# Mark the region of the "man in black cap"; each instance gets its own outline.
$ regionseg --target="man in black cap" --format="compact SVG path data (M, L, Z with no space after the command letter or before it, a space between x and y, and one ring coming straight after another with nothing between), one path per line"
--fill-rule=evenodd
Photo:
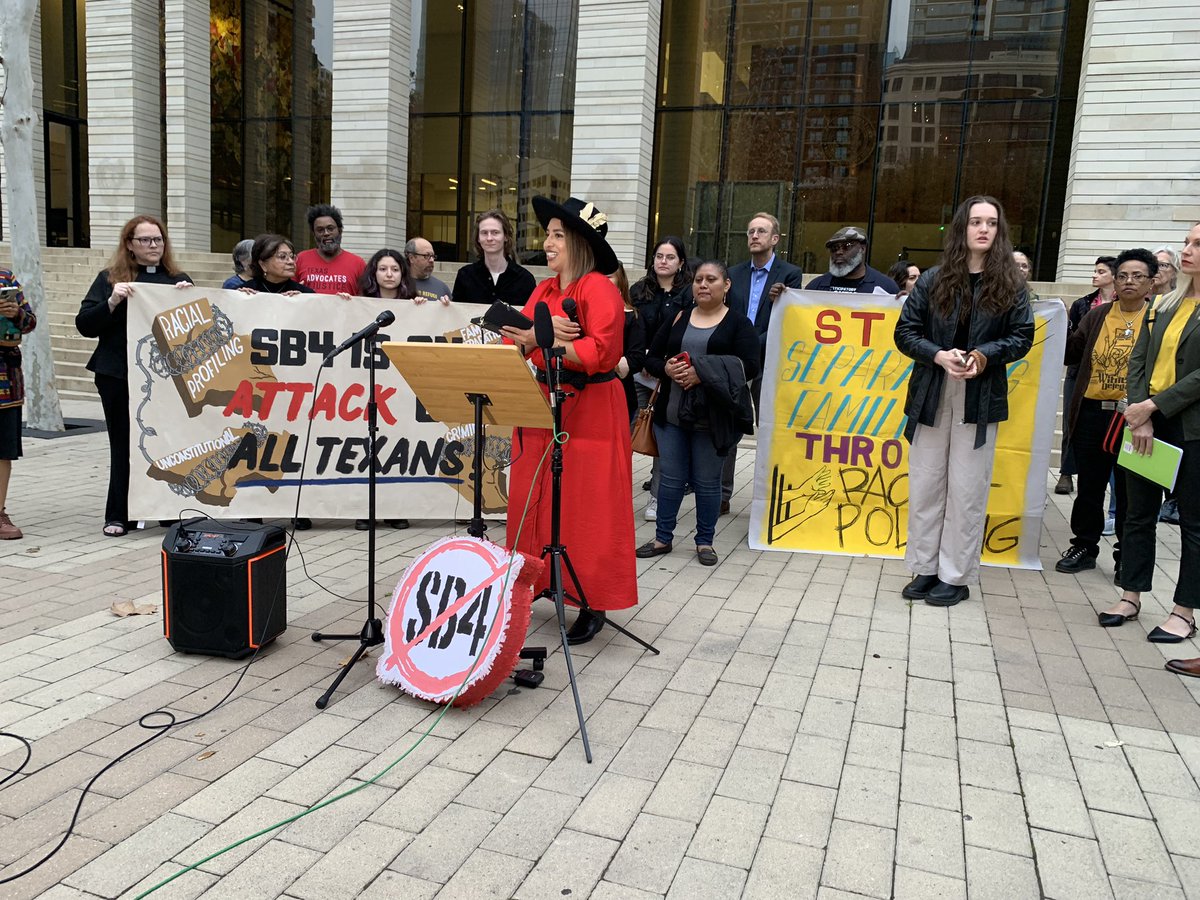
M865 232L854 226L847 226L837 231L825 244L830 253L829 272L811 280L806 289L841 292L898 294L899 287L891 278L866 264L867 238Z

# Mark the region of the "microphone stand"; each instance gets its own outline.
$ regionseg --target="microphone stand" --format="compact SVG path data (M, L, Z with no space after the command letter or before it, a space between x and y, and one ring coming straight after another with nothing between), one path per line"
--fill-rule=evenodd
M547 364L547 380L550 394L553 422L551 461L552 484L551 529L550 544L544 547L542 556L549 561L550 587L539 596L548 596L554 603L560 631L560 638L577 716L586 761L590 764L593 759L567 635L563 570L564 561L570 569L565 547L561 542L561 481L563 469L563 449L558 437L562 432L562 406L567 396L575 396L562 390L561 376L565 351L562 347L541 348Z
M365 656L370 648L384 643L383 625L376 612L375 597L376 541L376 479L377 419L375 353L376 332L366 337L364 357L368 362L368 400L367 405L368 455L370 462L368 469L368 505L367 606L366 620L359 634L325 634L318 632L311 634L314 642L358 639L359 646L337 675L326 691L315 703L317 709L325 709L333 694L356 663Z
M562 432L562 409L565 399L575 395L562 390L562 382L564 347L541 348L547 363L547 380L549 388L554 426L551 456L552 489L551 494L551 528L550 543L544 547L542 555L549 563L550 586L534 599L548 598L554 602L559 625L561 643L576 710L586 761L590 764L593 760L567 636L565 602L569 595L582 611L591 612L585 593L561 538L561 516L563 457L563 447L558 437ZM614 622L606 620L616 630L656 654L661 651ZM578 597L566 593L563 575L564 565L578 592Z

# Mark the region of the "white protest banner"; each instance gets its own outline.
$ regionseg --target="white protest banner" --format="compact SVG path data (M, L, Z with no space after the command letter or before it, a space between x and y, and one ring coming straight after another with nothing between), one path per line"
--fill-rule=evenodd
M360 342L323 367L324 356L386 309L394 311L396 322L380 331L378 341L479 341L479 330L467 321L480 307L316 295L286 296L139 284L128 304L128 347L131 436L130 516L135 519L174 519L187 509L216 518L293 516L297 489L303 476L299 515L317 518L354 519L367 517L368 444L367 419L368 366L375 367L379 436L376 457L378 518L461 518L471 510L474 425L451 426L432 420L377 346L373 355ZM507 505L508 434L495 430L488 433L484 512L490 517L503 516Z
M896 349L893 336L901 305L890 296L789 290L773 306L762 388L754 492L749 533L750 548L902 558L907 542L908 462L904 408L912 361ZM1061 301L1054 299L1034 302L1035 338L1029 355L1007 366L1009 418L999 426L982 555L984 564L1037 569L1050 451L1060 387L1066 334L1066 311Z

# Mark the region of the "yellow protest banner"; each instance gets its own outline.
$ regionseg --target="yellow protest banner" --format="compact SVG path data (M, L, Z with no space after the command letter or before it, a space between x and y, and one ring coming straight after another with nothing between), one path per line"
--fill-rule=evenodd
M901 305L890 296L788 290L773 308L763 380L754 490L749 537L751 548L902 558L907 541L908 461L904 407L912 361L897 350L893 336ZM1060 301L1053 299L1034 303L1036 337L1029 356L1008 366L1010 418L999 427L982 557L986 564L1039 569L1038 549L1066 332L1066 310Z

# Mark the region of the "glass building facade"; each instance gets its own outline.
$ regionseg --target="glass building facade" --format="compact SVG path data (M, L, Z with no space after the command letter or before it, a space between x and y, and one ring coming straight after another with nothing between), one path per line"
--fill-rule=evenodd
M212 250L225 252L242 238L269 232L287 234L301 247L313 244L304 214L309 205L330 200L332 94L332 0L210 0L211 90Z
M578 9L577 0L414 0L413 9L408 211L408 231L430 239L440 259L465 260L473 256L473 216L491 208L501 208L517 225L517 254L523 261L536 261L540 253L540 235L530 202L539 193L562 201L569 197Z
M1053 277L1068 168L1087 4L1081 0L662 0L647 255L657 235L679 234L694 256L745 258L745 222L762 209L782 222L780 252L809 272L826 268L825 239L846 223L869 227L872 264L881 269L903 254L924 267L935 260L955 205L976 192L996 195L1006 208L1015 243L1033 258L1038 276ZM520 258L539 262L540 233L529 201L538 193L564 200L570 193L579 0L412 0L407 231L429 237L442 260L470 259L473 217L486 208L501 207L517 222ZM331 196L333 0L211 0L212 250L224 252L241 237L276 230L309 245L304 209ZM83 0L41 0L47 161L47 236L51 244L87 245L87 115Z
M810 273L827 267L825 240L844 224L869 227L871 264L884 269L902 255L925 267L937 260L943 231L958 203L975 194L992 194L1004 204L1015 244L1052 273L1062 209L1062 177L1055 183L1056 162L1064 174L1069 150L1083 22L1071 20L1066 0L664 0L651 219L656 234L679 233L698 257L745 258L745 224L756 211L770 211L781 220L780 252Z

